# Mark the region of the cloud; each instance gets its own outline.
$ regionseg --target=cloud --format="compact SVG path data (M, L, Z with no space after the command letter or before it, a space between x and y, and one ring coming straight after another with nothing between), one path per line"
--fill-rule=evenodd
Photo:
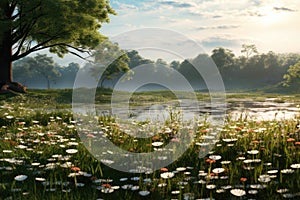
M220 15L215 15L213 16L211 17L216 19L217 18L222 18L222 16Z
M222 36L213 36L215 37L210 37L199 42L203 45L203 46L208 48L225 47L229 48L236 47L240 47L241 45L241 41L237 39L234 39Z
M291 12L295 12L297 11L286 7L273 7L273 10L280 11Z
M122 10L138 10L138 7L132 4L128 4L119 2L118 3L117 1L113 3L117 6L117 9Z
M266 15L261 13L262 12L256 11L248 11L246 15L251 16L258 17L262 17Z
M241 27L238 25L220 25L218 26L204 26L196 28L196 30L213 30L217 29L219 30L232 29Z
M160 1L159 3L162 5L166 5L176 7L183 8L187 8L195 6L193 5L195 4L185 2L183 1L176 1L169 0L165 1Z

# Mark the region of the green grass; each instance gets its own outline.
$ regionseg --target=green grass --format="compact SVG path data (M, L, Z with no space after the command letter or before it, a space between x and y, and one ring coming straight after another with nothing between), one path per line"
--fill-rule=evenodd
M129 199L188 199L189 195L197 198L232 199L241 199L231 194L231 189L237 188L247 192L243 199L281 199L288 195L294 195L294 199L299 198L299 169L293 169L293 174L285 174L285 169L292 169L292 164L300 164L300 118L278 121L260 121L241 118L236 120L228 116L224 125L220 127L213 126L204 119L198 119L194 122L195 126L189 128L189 134L193 134L193 142L182 156L167 167L169 172L174 172L180 167L187 168L177 172L172 179L161 178L162 171L158 170L151 173L137 173L133 174L117 171L99 162L88 150L98 148L97 144L102 138L94 132L101 130L102 134L118 147L130 152L139 153L145 153L152 152L156 148L166 152L163 148L181 128L188 128L179 123L181 119L179 112L170 111L170 116L155 129L152 137L140 139L126 134L113 117L109 116L101 116L96 120L90 116L80 116L76 123L70 109L72 90L29 90L28 94L0 96L0 167L0 199ZM176 99L172 92L158 91L154 93L144 92L133 94L132 101L137 105L144 102L160 101L164 102ZM228 94L228 100L241 99L257 99L278 97L278 94L258 94ZM103 103L109 102L112 91L108 90L98 90L96 96ZM109 194L103 193L105 189L111 189L115 186L123 186L126 184L140 187L137 191L127 190L120 188ZM279 100L300 102L297 96L280 96ZM79 131L81 119L91 123L89 128ZM72 166L79 167L81 172L78 176L72 176ZM13 179L17 176L22 174L28 176L26 180L18 182ZM150 121L136 122L139 129L143 129ZM151 191L149 195L145 197L138 195L141 190ZM83 140L84 136L90 134L94 137L88 146L89 139ZM153 147L153 142L163 142L162 147ZM79 151L70 155L66 149L75 149ZM207 94L198 93L198 98L208 98ZM221 155L221 160L214 160L212 155ZM213 171L217 168L225 169L219 174ZM215 142L213 149L208 149L207 145ZM278 193L279 189L289 189L283 193ZM84 183L83 187L76 186L76 183ZM272 175L269 170L279 170ZM129 179L123 182L119 179L124 177ZM130 180L137 176L140 180ZM216 189L208 189L212 184ZM258 194L250 194L254 189ZM45 178L41 181L35 178Z
M29 89L26 94L13 95L13 94L0 95L0 102L4 101L13 103L18 102L22 102L26 104L31 107L37 107L41 105L45 107L60 108L68 107L69 109L72 102L72 97L73 89L51 89L49 90ZM194 93L199 100L210 100L210 94L206 92L198 92L192 93L188 92L178 91L175 93L171 91L147 91L145 92L135 92L131 94L130 101L131 105L141 105L145 103L165 102L172 101L182 98L188 98L192 100ZM292 95L274 93L252 92L240 92L236 93L227 92L225 95L227 101L233 101L237 99L241 100L245 99L249 99L255 101L263 101L267 98L277 98L276 102L300 102L300 94L290 94ZM95 96L95 103L110 103L113 92L111 89L103 89L97 88ZM78 89L79 92L75 93L79 95L78 99L84 102L87 97L92 89ZM125 92L115 92L114 90L114 94L118 94L121 101L123 97L127 97L129 93Z

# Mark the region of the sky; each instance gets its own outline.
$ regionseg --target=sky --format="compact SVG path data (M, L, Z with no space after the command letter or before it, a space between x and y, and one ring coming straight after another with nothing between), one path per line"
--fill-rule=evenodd
M182 60L188 58L194 58L200 53L206 53L210 55L213 49L219 47L229 48L237 56L241 55L241 50L242 44L256 44L259 53L266 53L272 51L279 53L300 53L300 0L184 0L110 0L110 4L117 13L117 15L110 15L110 22L102 24L100 32L119 44L121 48L127 49L129 43L136 42L135 48L129 48L137 50L144 57L154 60L161 58L169 62L173 60ZM67 55L61 60L54 56L56 62L63 64L73 62L77 62L83 66L84 61L73 56ZM154 47L159 46L167 41L173 44L166 48L169 52L146 48L150 46ZM176 56L169 54L175 46L185 46L179 51L185 56ZM192 41L201 47L200 52L187 52L190 51L198 51L192 46L186 45ZM152 30L151 34L157 36L153 38L148 38L149 34L145 28L156 28L157 32ZM186 38L179 41L173 40L177 33ZM173 31L173 36L167 35ZM140 43L136 43L137 39Z
M300 0L184 0L111 0L110 4L117 13L117 16L110 16L110 23L104 24L100 30L101 33L109 37L114 37L125 32L128 32L145 28L158 28L171 30L179 33L194 41L202 47L206 53L211 54L212 49L219 47L224 47L232 50L236 55L240 55L242 44L255 44L260 53L266 53L271 50L277 53L296 52L300 52L300 30L299 26L300 22ZM172 59L165 56L166 61ZM148 54L154 58L155 56Z

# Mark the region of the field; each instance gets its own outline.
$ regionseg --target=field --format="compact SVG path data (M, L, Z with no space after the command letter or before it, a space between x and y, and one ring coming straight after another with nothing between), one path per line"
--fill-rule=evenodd
M125 133L113 116L104 115L98 116L89 129L81 129L80 124L84 118L90 118L88 114L75 119L71 111L71 90L33 90L24 95L11 95L0 96L0 199L138 199L258 199L300 199L300 115L289 119L261 121L245 117L234 118L228 115L224 124L217 127L209 123L205 117L200 117L192 123L183 125L180 121L180 111L170 109L169 116L162 124L156 129L142 129L153 122L147 121L136 122L144 132L155 132L149 137L140 139ZM109 159L119 156L109 150L102 152L106 159L100 162L101 156L94 154L104 136L111 142L123 150L133 153L162 152L162 156L156 157L156 162L164 162L168 156L172 156L172 151L167 144L180 145L187 136L192 141L184 153L175 162L156 170L146 167L141 163L140 167L131 169L131 173L119 171L107 166L112 165ZM158 91L154 93L138 93L132 97L131 106L140 105L146 103L170 101L176 99L172 93ZM242 97L264 102L266 98L276 97L276 102L299 102L299 96L280 96L276 94L237 94L233 93L227 95L227 102L233 102ZM99 105L109 102L111 90L102 90L97 92L96 100ZM209 99L208 93L197 93L198 99Z

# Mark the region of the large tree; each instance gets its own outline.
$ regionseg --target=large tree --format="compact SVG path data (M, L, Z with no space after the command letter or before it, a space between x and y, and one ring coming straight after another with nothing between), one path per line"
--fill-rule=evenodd
M103 87L103 84L105 80L111 80L115 78L121 73L129 72L130 70L128 64L130 61L128 56L125 51L119 48L119 45L108 40L106 40L96 47L94 52L93 53L93 64L88 63L88 66L90 66L90 72L93 77L100 81L100 87Z
M43 49L47 49L61 57L67 53L71 53L79 56L98 45L105 37L98 32L102 23L109 22L109 14L115 14L114 10L110 7L108 0L19 0L0 0L0 82L4 83L12 81L12 62L28 55L32 53Z

